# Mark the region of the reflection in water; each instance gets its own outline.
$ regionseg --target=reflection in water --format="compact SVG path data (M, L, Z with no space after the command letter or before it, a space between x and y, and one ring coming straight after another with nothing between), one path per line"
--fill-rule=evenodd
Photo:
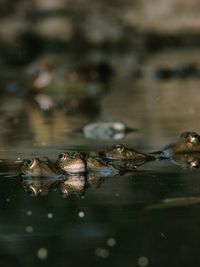
M163 159L159 160L155 159L147 160L142 159L130 160L106 160L85 155L85 158L81 158L81 169L84 162L84 170L78 169L79 165L76 157L72 157L67 153L63 153L60 155L68 155L68 161L65 163L70 166L70 170L61 169L59 161L56 162L57 166L51 162L48 158L44 157L28 160L24 162L21 170L22 176L22 184L26 191L31 193L31 195L44 195L53 190L58 191L65 197L72 195L83 195L87 189L91 187L98 188L109 178L119 177L128 174L134 173L138 175L140 171L138 168L146 164L156 161L157 165L168 159ZM200 153L191 153L189 154L178 154L169 161L172 165L180 166L185 169L186 168L191 171L200 167L199 160L200 162ZM187 204L187 200L179 202L179 198L177 202L169 204L173 206ZM169 202L164 201L164 206ZM196 199L195 197L194 202L196 204ZM193 202L193 200L189 202L193 203ZM161 203L161 208L163 204Z
M56 179L45 177L27 177L22 179L22 185L25 191L32 196L45 195L52 191L57 190L58 186L60 182L60 179Z
M71 195L80 195L84 194L86 183L86 179L87 179L85 175L80 173L76 173L78 174L70 174L65 176L63 180L59 185L59 189L63 197L67 197Z
M173 163L179 165L183 168L194 170L194 169L198 169L200 166L200 153L190 153L188 154L178 154L174 155L174 156L171 161Z

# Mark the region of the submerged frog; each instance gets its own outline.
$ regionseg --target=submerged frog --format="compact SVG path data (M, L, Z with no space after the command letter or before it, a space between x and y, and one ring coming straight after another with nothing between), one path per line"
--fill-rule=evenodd
M147 160L154 159L154 156L149 155L144 153L139 152L133 149L130 149L121 144L117 144L113 146L112 150L105 152L101 153L104 157L110 159L124 160L128 160L145 159Z
M44 157L40 158L35 158L30 160L26 160L23 165L21 171L22 175L27 176L33 176L31 177L40 176L48 176L46 177L58 176L59 174L59 172L57 168L52 164L48 158Z
M81 154L77 154L73 156L72 156L68 153L61 153L57 162L58 167L62 170L66 172L73 173L78 173L85 172L86 170L86 165L84 160Z
M175 141L167 145L160 151L152 153L153 154L157 154L158 156L160 155L161 157L168 158L173 157L173 155L180 153L189 153L200 152L200 136L195 132L183 132Z

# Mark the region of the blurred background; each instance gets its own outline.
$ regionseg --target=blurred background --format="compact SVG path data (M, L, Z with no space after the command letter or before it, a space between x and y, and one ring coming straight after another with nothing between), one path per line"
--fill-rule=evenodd
M21 142L29 142L31 146L45 144L60 146L67 142L68 146L76 144L81 145L89 145L87 141L79 134L87 123L97 121L121 121L131 128L141 130L133 135L125 137L124 143L142 144L146 150L151 149L156 149L181 132L187 130L200 130L197 122L199 111L199 98L197 98L199 82L199 68L200 22L199 18L200 4L197 0L185 1L171 0L167 2L162 0L140 1L80 1L60 0L56 1L46 0L16 1L2 0L0 4L0 54L1 114L2 129L1 134L1 146L19 146ZM1 152L3 158L7 148ZM28 146L22 145L22 150Z

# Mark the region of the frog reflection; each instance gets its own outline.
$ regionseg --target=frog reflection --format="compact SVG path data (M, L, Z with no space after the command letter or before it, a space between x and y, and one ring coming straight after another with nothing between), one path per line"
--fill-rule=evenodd
M158 154L158 156L166 158L170 158L174 156L173 155L181 153L189 153L200 152L200 136L195 132L183 132L177 139L176 141L167 145L160 151L153 153L154 154Z
M81 195L84 193L86 184L86 178L84 174L82 173L72 173L70 174L65 176L65 178L59 185L59 189L63 197L67 197L71 195Z
M101 152L100 154L106 158L110 159L125 160L130 160L141 159L148 160L156 158L154 156L139 152L133 149L128 148L121 144L117 144L113 146L112 150L105 152Z
M180 154L182 153L174 155L171 159L171 162L177 165L179 165L183 168L189 169L190 170L194 170L199 168L200 166L200 153L196 153L182 154Z
M22 168L21 172L23 176L40 177L55 177L60 175L59 171L58 170L50 161L47 157L42 157L40 158L35 158L30 160L26 160L23 165Z
M26 178L23 179L22 184L26 192L28 192L31 196L46 195L51 191L54 190L56 190L61 180L62 179L57 178L45 177L41 177L39 176L37 177L35 176Z
M68 173L78 173L85 172L86 170L86 165L82 155L80 154L76 154L72 156L68 153L67 152L65 153L61 153L57 162L58 167L62 170Z
M115 177L113 176L119 175L119 171L107 162L106 162L101 159L97 157L92 156L88 156L90 157L86 158L87 174L87 186L92 187L99 188L102 183L108 178Z

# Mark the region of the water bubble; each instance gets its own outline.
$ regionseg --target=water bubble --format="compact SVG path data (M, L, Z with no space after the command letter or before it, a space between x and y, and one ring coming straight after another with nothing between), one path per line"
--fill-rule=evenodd
M78 214L79 217L82 218L86 215L85 214L83 211L80 211Z
M139 266L142 267L146 267L149 263L149 259L147 257L143 256L142 256L138 258L138 262L137 260Z
M10 202L10 198L6 198L6 202Z
M48 250L45 248L40 248L39 250L38 248L37 255L40 260L43 260L47 258L48 254Z
M119 197L119 193L115 193L115 197Z
M28 233L32 233L33 231L33 227L31 226L26 226L25 231Z
M109 256L109 251L107 249L101 248L97 248L95 251L95 255L99 257L106 258Z
M107 241L107 245L111 247L115 246L116 244L116 240L113 238L109 238Z
M30 210L29 210L25 213L29 216L33 215L32 214L32 211Z
M53 214L52 213L48 213L47 216L50 220L51 219L53 218Z

